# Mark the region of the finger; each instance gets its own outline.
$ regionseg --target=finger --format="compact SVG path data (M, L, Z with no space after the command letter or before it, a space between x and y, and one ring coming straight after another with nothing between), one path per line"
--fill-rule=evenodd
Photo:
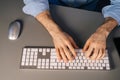
M88 47L90 48L85 52L85 56L88 58L90 58L91 54L92 54L94 49L92 47Z
M88 49L90 44L89 40L88 40L85 45L83 49L83 52L87 51L87 49Z
M76 57L77 53L76 55L75 49L71 46L73 45L68 44L68 47L74 57Z
M60 51L60 55L61 53L62 58L64 61L65 62L69 61L68 60L65 54L65 53L61 47Z
M91 59L94 60L96 59L99 53L98 54L98 49L94 49L92 56L91 54Z
M60 52L58 48L56 48L56 55L59 61L62 59L61 54L60 56Z
M104 49L103 48L102 53L103 53L101 57L100 56L101 59L104 58L105 54L106 54L106 50Z
M102 51L102 49L100 49L98 53L99 53L96 59L100 59L103 54Z
M71 43L74 48L79 48L76 44L74 40L70 37L69 40L70 38Z
M64 48L64 51L68 59L71 61L74 59L71 53L68 48Z
M54 46L55 46L57 59L60 61L62 58L60 54L60 53L59 49L55 43L55 41L52 42L54 42Z
M69 39L70 40L73 47L75 48L79 48L76 44L72 37L65 33L65 35L67 35Z

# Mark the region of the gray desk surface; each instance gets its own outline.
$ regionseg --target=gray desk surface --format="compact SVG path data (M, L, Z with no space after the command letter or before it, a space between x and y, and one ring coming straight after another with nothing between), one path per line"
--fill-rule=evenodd
M113 43L112 38L120 36L120 34L118 34L120 31L120 29L115 29L110 36L107 43L107 48L108 46L109 50L113 65L114 65L114 69L110 71L85 71L81 70L65 71L58 71L30 70L23 70L19 69L20 61L22 50L23 47L26 46L30 45L31 46L53 46L52 40L50 36L47 31L43 28L41 24L36 21L33 17L26 15L22 12L22 8L24 4L23 4L22 0L15 0L9 1L5 0L1 0L0 5L0 80L116 80L120 79L120 61L116 50ZM66 31L71 34L80 46L82 47L86 40L95 30L103 21L102 15L100 13L85 11L83 10L70 8L57 6L55 7L51 7L51 12L55 21ZM22 33L19 39L15 41L12 41L8 40L8 26L10 22L18 18L23 20L24 24L24 28Z

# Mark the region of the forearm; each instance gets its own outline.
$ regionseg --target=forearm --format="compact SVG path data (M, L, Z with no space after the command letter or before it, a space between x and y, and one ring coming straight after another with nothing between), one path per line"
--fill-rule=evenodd
M60 33L62 31L59 27L52 19L48 10L45 11L36 16L36 19L45 27L52 37L56 35L54 34Z
M102 26L101 26L95 31L98 32L105 34L106 38L110 33L118 24L116 20L110 17L106 17L108 18L105 18L105 21Z

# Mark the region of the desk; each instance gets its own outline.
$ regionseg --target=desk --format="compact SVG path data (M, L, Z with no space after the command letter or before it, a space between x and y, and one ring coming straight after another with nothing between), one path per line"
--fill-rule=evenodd
M63 71L51 71L45 70L47 71L41 70L23 70L19 69L20 64L20 60L22 51L22 48L25 46L53 46L52 40L50 36L47 31L43 28L41 24L36 21L33 17L26 15L22 12L22 8L24 4L23 4L22 0L14 0L10 1L6 0L1 0L0 5L0 80L116 80L120 79L120 61L116 50L112 40L113 37L120 36L120 34L118 34L120 31L120 29L116 30L116 29L112 32L108 40L107 46L110 50L110 55L114 64L114 69L110 71L91 71L87 70L85 71L81 70ZM73 37L76 36L76 39L74 40L78 41L77 43L82 47L85 42L87 39L103 21L102 15L99 13L93 12L77 9L70 8L58 6L53 6L55 7L51 7L51 11L53 18L63 29L64 30L71 34ZM8 40L8 26L11 21L15 20L16 19L22 19L24 23L24 27L23 31L21 35L18 40L12 41Z

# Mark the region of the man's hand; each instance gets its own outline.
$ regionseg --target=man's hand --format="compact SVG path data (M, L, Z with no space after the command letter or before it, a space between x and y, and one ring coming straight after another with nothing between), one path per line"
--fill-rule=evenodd
M103 58L106 52L105 49L106 51L106 37L102 32L100 33L101 32L96 32L93 34L92 35L87 41L83 49L84 53L85 51L85 56L88 58L93 59L91 60L99 59Z
M57 57L60 61L61 60L63 59L66 63L69 59L70 61L74 59L76 55L76 53L74 49L75 48L77 48L77 46L71 36L61 30L61 28L53 21L51 16L50 15L49 11L45 11L36 16L36 18L46 29L50 34L53 39L54 44L56 49Z
M63 58L64 62L70 61L68 60L72 61L76 56L76 53L74 48L78 48L76 44L72 38L71 36L64 32L61 32L57 34L53 37L53 40L56 50L58 60L62 60Z
M95 33L91 35L91 36L87 41L83 49L83 53L84 52L86 57L93 60L100 59L104 57L106 52L106 40L110 32L116 27L117 23L117 21L112 18L108 17L107 19L106 17L105 23L98 28Z

